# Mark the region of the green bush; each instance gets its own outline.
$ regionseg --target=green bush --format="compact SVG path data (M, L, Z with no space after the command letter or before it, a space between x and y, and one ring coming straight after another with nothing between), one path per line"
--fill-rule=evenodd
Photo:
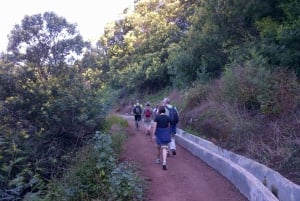
M257 98L261 105L261 110L264 114L271 115L285 115L294 112L296 108L299 97L299 91L300 87L297 81L296 75L293 72L284 70L275 70L268 78L264 80L265 83L264 88L260 88L260 93Z
M106 132L110 132L113 126L116 126L118 130L124 130L127 126L128 128L128 122L124 119L116 115L110 115L106 117L105 121L104 128Z
M135 166L129 163L124 163L120 164L117 168L112 171L112 175L109 181L110 185L113 190L113 200L118 200L122 201L124 200L137 201L141 201L144 199L143 196L143 188L145 184L143 180L138 176Z
M112 137L112 145L111 143L112 149L113 149L115 154L116 154L116 157L119 157L123 150L123 146L127 139L127 137L125 133L123 132L120 132L112 134L111 139Z
M263 68L245 67L234 67L236 68L227 69L224 74L225 75L221 78L222 84L221 91L226 101L237 105L238 107L248 109L259 109L261 103L258 101L258 97L262 90L267 87L265 80L269 78L269 72Z
M270 116L289 113L295 110L299 96L299 85L296 76L293 72L284 70L277 70L271 71L261 67L250 67L238 67L227 69L222 78L223 87L221 89L224 97L228 102L235 103L241 108L244 108L248 110L259 110L262 114Z
M207 84L199 84L195 83L192 88L191 88L186 92L185 99L186 108L192 108L197 106L204 102L206 100L209 93L209 85Z
M127 137L124 131L125 131L126 127L128 127L128 122L122 118L118 116L114 115L110 115L106 118L105 123L105 128L106 132L110 133L112 141L111 146L114 151L115 155L115 157L119 157L123 149L123 145L125 142L127 138Z
M80 150L72 162L73 165L66 171L64 176L60 179L53 179L48 186L48 190L45 196L39 196L34 199L36 201L54 201L58 200L73 201L91 201L96 199L101 200L142 200L143 194L143 181L139 178L133 165L126 163L117 164L116 155L112 147L112 137L108 134L98 132L95 136L91 143Z

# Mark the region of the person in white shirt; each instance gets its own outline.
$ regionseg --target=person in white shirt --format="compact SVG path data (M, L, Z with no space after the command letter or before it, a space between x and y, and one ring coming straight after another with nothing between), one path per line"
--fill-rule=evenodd
M171 121L170 124L171 138L171 142L169 144L169 148L171 151L173 155L174 155L178 154L176 152L176 147L175 138L177 126L178 121L179 117L179 114L177 109L176 106L170 104L170 99L168 98L164 98L163 103L164 107L165 105L166 111L166 113L169 117L170 115L169 113L172 107L173 107L177 113L178 119L177 117L177 121Z

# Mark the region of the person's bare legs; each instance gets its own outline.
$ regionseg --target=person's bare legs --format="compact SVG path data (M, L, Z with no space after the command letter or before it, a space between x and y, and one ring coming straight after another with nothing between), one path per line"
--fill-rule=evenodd
M163 145L162 147L162 151L163 165L163 170L167 170L166 166L167 158L168 149L168 145Z
M175 134L172 134L171 137L171 142L169 143L169 147L170 151L174 154L172 155L176 155L176 147L175 138Z
M152 126L151 123L151 121L148 126L148 132L150 136Z
M161 153L160 152L161 146L157 144L156 147L157 145L156 150L157 148L156 152L157 150L157 156L156 163L159 164L160 162L160 155Z
M151 121L149 122L150 121L146 121L144 122L145 128L147 135L151 135L151 131L152 125L151 124L152 122Z
M151 131L151 122L149 122L146 127L147 131L147 135L150 135Z

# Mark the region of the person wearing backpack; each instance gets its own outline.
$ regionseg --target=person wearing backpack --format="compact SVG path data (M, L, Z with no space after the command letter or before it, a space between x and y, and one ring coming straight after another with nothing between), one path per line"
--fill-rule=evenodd
M151 128L152 118L153 117L152 113L152 109L149 102L147 102L145 107L143 111L143 117L147 133L147 135L150 135Z
M166 109L166 113L170 118L170 124L171 142L169 144L169 148L172 152L173 155L176 155L176 147L175 138L177 126L177 124L179 120L179 113L176 107L176 106L170 104L170 99L168 98L164 98L163 103Z
M142 117L142 106L139 102L139 100L137 100L136 103L133 108L133 111L135 123L137 130L139 127L139 121L141 121Z

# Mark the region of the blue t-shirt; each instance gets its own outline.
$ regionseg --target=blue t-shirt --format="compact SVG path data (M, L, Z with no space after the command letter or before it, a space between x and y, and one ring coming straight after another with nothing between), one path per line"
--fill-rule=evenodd
M168 144L171 140L170 135L170 130L169 126L170 122L170 118L167 115L161 114L157 116L156 116L154 121L157 123L155 134L156 136L156 143L161 145L165 144L164 145Z
M167 128L169 127L170 119L167 115L161 114L159 115L157 115L154 120L157 124L157 128Z

